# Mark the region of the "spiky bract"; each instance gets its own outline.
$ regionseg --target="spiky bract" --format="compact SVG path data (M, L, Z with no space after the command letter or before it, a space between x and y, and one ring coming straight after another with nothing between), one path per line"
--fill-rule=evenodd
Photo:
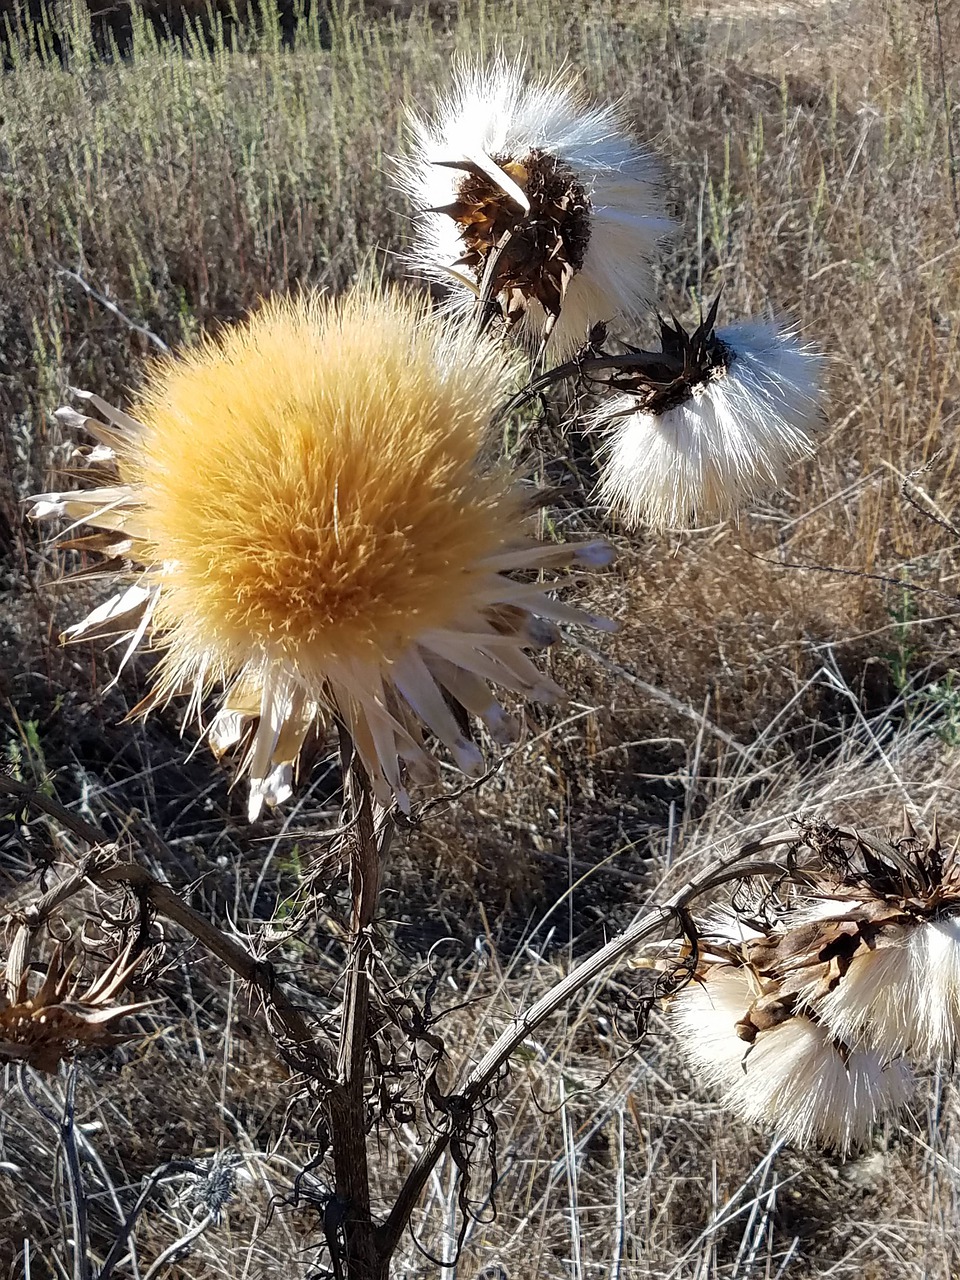
M41 983L30 982L30 956L32 932L28 925L19 926L5 966L0 997L0 1062L23 1062L42 1072L55 1073L60 1062L80 1048L105 1048L124 1043L133 1037L116 1032L121 1019L150 1007L150 1001L119 1005L117 1001L142 958L129 951L120 952L101 974L84 988L73 971L73 962L65 963L63 945L55 945Z
M407 802L400 761L421 774L426 764L422 725L444 742L461 768L476 774L482 758L467 729L466 712L479 716L500 739L513 729L485 683L490 680L525 697L549 699L559 692L522 651L556 638L550 620L599 621L549 597L550 582L515 582L507 572L607 561L606 547L541 545L523 530L530 498L487 456L489 419L513 379L503 351L431 316L420 302L364 288L338 303L320 297L270 303L251 320L154 369L132 417L86 396L107 421L66 416L99 440L97 464L112 467L110 485L87 492L42 496L34 516L65 515L102 531L80 545L107 553L135 581L71 630L72 636L129 635L128 653L150 629L163 651L149 705L186 691L194 709L214 684L226 685L226 697L209 735L217 751L243 741L251 783L250 813L289 794L295 761L321 708L346 722L381 800Z
M489 266L491 295L498 300L509 325L522 320L532 336L550 336L550 352L559 360L579 348L595 322L635 318L650 306L654 295L654 265L659 242L673 226L664 214L659 169L652 155L632 140L619 108L589 106L571 73L548 80L527 80L522 62L499 60L488 66L462 64L455 69L452 88L430 119L415 114L411 119L412 153L398 162L399 179L421 215L411 263L456 286L453 304L471 305ZM490 262L506 232L509 240L494 264Z
M632 525L645 521L656 527L676 526L695 514L701 519L732 513L761 490L781 484L789 465L813 453L813 433L819 421L823 359L790 333L768 323L754 321L715 331L701 328L691 335L678 326L663 325L663 366L638 374L628 390L601 403L588 424L606 436L600 487L601 500Z

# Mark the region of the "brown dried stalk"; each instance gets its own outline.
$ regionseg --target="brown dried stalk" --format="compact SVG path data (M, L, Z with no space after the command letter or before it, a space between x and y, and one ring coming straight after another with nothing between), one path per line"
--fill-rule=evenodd
M314 1074L330 1074L326 1056L315 1042L314 1033L278 982L272 964L258 960L186 902L172 889L158 880L138 863L121 861L112 850L116 844L106 832L72 813L34 788L0 774L0 793L16 798L24 806L49 816L91 846L95 853L78 864L76 876L68 878L58 889L58 901L62 901L67 883L75 893L85 881L98 885L125 884L155 911L183 928L242 979L255 987L261 999L269 1022L274 1022L279 1033L278 1042L291 1065Z
M784 869L778 862L752 860L765 849L797 841L796 833L786 831L751 843L729 858L716 860L659 906L653 908L561 980L504 1031L448 1101L456 1099L458 1106L450 1109L429 1146L424 1149L405 1180L393 1208L376 1236L381 1254L389 1259L396 1248L431 1174L465 1118L471 1114L510 1057L539 1026L604 971L634 949L642 941L678 917L683 922L685 910L694 898L724 883L753 876L782 874Z
M373 956L373 926L378 905L381 872L393 832L393 821L373 797L369 779L344 725L339 727L341 768L346 792L342 827L349 829L351 932L340 1032L336 1082L326 1094L339 1221L327 1236L336 1272L345 1262L347 1276L375 1280L386 1276L390 1257L378 1249L371 1205L366 1138L368 1125L364 1090L369 1037L370 967Z

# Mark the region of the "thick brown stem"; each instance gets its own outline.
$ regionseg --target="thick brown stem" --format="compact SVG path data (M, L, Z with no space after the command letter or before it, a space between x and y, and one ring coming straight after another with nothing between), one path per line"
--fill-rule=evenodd
M341 759L351 821L350 844L351 936L342 1009L336 1083L327 1096L327 1104L337 1206L346 1280L386 1280L390 1257L377 1248L376 1225L372 1219L367 1151L367 1115L364 1089L369 1029L370 966L373 956L373 929L380 889L380 875L392 832L392 820L373 799L368 776L345 729L341 726Z

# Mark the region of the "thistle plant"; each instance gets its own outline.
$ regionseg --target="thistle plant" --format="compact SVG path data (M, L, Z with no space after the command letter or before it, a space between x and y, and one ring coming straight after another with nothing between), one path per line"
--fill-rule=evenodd
M808 824L764 843L790 849L775 882L756 880L726 908L709 910L693 924L693 980L666 999L667 1015L692 1066L734 1112L800 1146L815 1143L847 1153L867 1143L879 1118L907 1106L914 1089L913 1067L953 1059L960 1031L960 899L957 876L957 844L946 851L937 831L924 840L906 815L902 836L882 838L854 829ZM669 970L681 962L676 958L655 960Z
M148 633L161 652L152 691L138 709L140 715L180 694L198 721L211 689L223 689L221 705L203 730L217 753L239 746L249 785L249 818L288 797L303 743L319 718L338 720L349 733L379 803L410 811L406 776L430 781L434 765L423 735L429 731L468 776L483 773L483 758L465 723L474 716L496 742L510 741L520 726L497 702L490 684L536 702L554 701L562 692L526 655L559 639L558 623L608 628L611 624L551 595L556 569L601 567L612 557L604 542L544 543L530 529L534 493L489 456L488 424L513 383L514 362L493 340L429 314L421 303L362 287L339 302L319 297L270 303L246 323L180 357L156 364L132 414L84 397L103 420L61 409L61 418L98 442L86 459L95 488L39 496L30 512L35 520L65 519L97 531L64 544L105 555L124 588L66 633L72 639L120 636L125 662ZM510 574L532 571L540 577L522 582Z
M349 1280L382 1280L432 1170L451 1146L462 1177L496 1077L524 1037L599 974L652 938L663 974L646 992L646 1007L662 997L694 1064L750 1122L770 1123L793 1142L824 1141L847 1150L865 1139L877 1114L909 1097L907 1051L948 1052L957 1033L955 961L940 963L941 1014L896 1021L876 993L893 981L912 991L941 951L955 881L940 853L918 852L897 886L902 849L874 864L836 861L829 840L808 859L756 860L752 849L703 872L574 971L514 1023L447 1094L436 1081L445 1050L421 1011L404 1023L378 999L373 983L380 893L397 816L418 818L417 797L437 782L438 762L478 780L496 747L522 736L524 705L562 698L541 657L571 627L614 628L575 601L583 574L603 570L614 554L605 540L548 540L537 527L537 509L550 499L496 453L498 422L563 379L576 378L602 396L583 424L601 440L600 499L629 523L668 524L735 511L811 452L821 408L822 359L789 329L754 321L717 328L718 303L693 329L661 321L659 351L630 345L630 329L654 306L657 244L669 230L658 161L630 132L619 107L586 103L569 78L530 83L520 63L460 68L432 117L411 114L412 153L397 165L419 220L411 261L452 285L445 307L363 284L339 299L312 295L270 301L246 321L150 367L133 405L114 408L87 389L59 417L75 436L86 485L36 497L30 514L58 526L61 547L97 557L115 592L65 633L70 641L110 639L123 648L117 672L144 646L159 654L141 716L182 698L188 725L247 782L249 821L290 797L315 743L336 733L345 795L338 850L349 884L348 955L338 1004L326 1019L307 1018L271 969L135 862L103 856L105 834L2 776L0 789L66 824L98 855L83 864L76 881L129 886L143 911L171 918L259 992L280 1053L322 1102L332 1170L324 1217L332 1272ZM420 1073L419 1114L432 1122L392 1207L376 1216L366 1140L374 1121L392 1118L376 1034L390 1017L409 1039L408 1074ZM91 1047L79 1025L108 1028L144 1006L112 1004L137 960L133 953L85 993L70 987L57 955L33 997L16 977L7 1040L43 1067L58 1062L67 1039L33 1050L23 1027L66 998L72 1046ZM688 904L742 876L773 878L785 901L756 922L694 926ZM535 376L524 387L525 349L533 348ZM614 326L627 327L616 349L605 347ZM812 939L817 961L793 944Z

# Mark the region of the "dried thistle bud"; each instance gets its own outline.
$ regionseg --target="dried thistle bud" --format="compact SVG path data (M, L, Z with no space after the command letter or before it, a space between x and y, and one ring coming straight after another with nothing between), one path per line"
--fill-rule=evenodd
M73 961L65 963L62 944L55 947L40 985L31 993L29 975L30 931L25 925L18 930L5 970L4 990L0 993L0 1061L21 1061L43 1072L54 1073L61 1061L80 1049L108 1047L126 1042L134 1037L115 1032L121 1019L150 1007L151 1001L121 1005L116 1002L139 963L140 956L132 958L129 949L119 955L85 990L73 974Z
M459 287L453 301L469 305L483 287L499 304L509 327L520 322L537 339L550 337L550 350L558 360L576 351L595 323L622 317L634 319L649 307L654 294L653 269L658 243L672 227L663 210L659 176L653 156L631 140L618 108L589 106L569 74L547 81L526 81L522 63L499 60L489 67L458 67L450 95L438 105L433 120L411 116L412 153L398 163L399 179L422 214L411 262Z
M774 325L756 321L715 330L716 302L703 323L689 334L679 323L661 325L661 354L643 362L635 373L612 382L621 393L601 403L588 424L606 437L599 497L632 525L646 521L658 528L680 524L695 513L700 519L734 512L760 490L781 484L789 465L813 453L812 435L819 421L823 358Z

